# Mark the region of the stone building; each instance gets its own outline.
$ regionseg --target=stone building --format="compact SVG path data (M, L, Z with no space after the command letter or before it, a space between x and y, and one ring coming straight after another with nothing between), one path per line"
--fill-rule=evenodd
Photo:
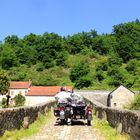
M114 90L108 94L107 102L107 106L112 107L123 108L124 106L128 104L134 100L134 97L135 93L124 86L122 85L121 85Z
M25 94L26 102L25 104L26 106L33 105L41 103L52 100L54 100L54 96L59 92L61 87L59 86L32 86L29 91Z
M26 100L25 105L28 106L37 104L52 100L54 100L54 96L59 92L60 92L61 86L32 86L32 81L30 80L28 81L11 81L10 83L9 94L11 98L10 99L10 104L12 104L12 97L13 99L16 95L20 94L24 96L25 96ZM64 87L67 92L69 89L72 90L72 87L70 86L66 86ZM0 98L1 100L1 96Z
M28 81L10 81L9 93L12 99L13 98L17 95L20 94L22 94L24 97L25 95L28 91L29 91L31 86L32 86L32 81L30 80Z

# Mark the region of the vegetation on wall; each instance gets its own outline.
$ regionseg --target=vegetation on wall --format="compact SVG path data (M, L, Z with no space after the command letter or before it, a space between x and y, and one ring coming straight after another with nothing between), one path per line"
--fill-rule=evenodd
M83 32L72 35L63 37L55 33L48 33L46 32L42 35L38 35L31 33L22 38L20 38L16 35L7 36L4 41L4 42L0 44L0 65L1 69L7 71L10 80L25 80L32 79L34 85L73 85L77 88L81 88L106 89L113 88L117 85L122 84L130 88L136 89L138 90L140 82L140 24L139 20L126 23L122 23L113 27L112 33L99 35L96 30L92 30L88 32Z

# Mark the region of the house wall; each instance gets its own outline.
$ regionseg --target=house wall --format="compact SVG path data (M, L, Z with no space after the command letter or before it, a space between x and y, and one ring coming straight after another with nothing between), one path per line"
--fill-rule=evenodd
M9 90L11 98L13 98L20 93L21 94L24 96L26 95L24 94L28 92L28 89L10 89L10 92Z
M38 104L43 103L47 101L51 101L55 99L54 98L53 96L25 96L26 99L25 106L30 106Z
M126 89L125 90L121 88L119 88L111 94L110 101L110 107L113 107L122 108L126 105L134 100L134 93Z

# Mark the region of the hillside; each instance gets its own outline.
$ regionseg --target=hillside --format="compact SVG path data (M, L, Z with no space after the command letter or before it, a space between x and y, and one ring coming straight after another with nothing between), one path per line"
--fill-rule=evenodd
M0 44L0 67L8 73L10 80L20 80L24 81L27 80L32 79L34 85L72 85L78 88L101 89L110 89L122 84L128 87L136 90L140 90L140 28L140 24L139 20L126 23L122 23L113 27L112 33L99 35L96 30L92 30L88 32L77 33L71 36L63 37L55 33L48 33L46 32L42 35L31 34L27 35L23 38L19 38L17 35L7 36L4 42Z

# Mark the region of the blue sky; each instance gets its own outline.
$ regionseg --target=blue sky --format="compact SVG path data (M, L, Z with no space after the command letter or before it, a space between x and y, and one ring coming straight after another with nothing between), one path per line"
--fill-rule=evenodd
M65 36L84 31L89 31L94 28L99 34L106 33L111 33L112 31L113 25L126 22L135 20L136 19L140 19L140 0L0 0L0 40L3 40L6 36L15 34L21 38L30 33L41 34L45 32L54 32L60 35Z

